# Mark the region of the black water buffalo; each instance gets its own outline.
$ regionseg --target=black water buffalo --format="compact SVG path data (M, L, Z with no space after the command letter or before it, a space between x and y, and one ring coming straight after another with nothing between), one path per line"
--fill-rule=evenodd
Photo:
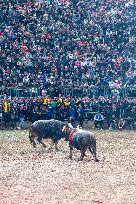
M80 150L81 154L79 161L80 159L80 162L84 158L86 150L89 149L89 150L92 154L94 159L94 161L98 161L97 157L96 156L96 140L95 136L92 132L84 130L77 128L73 128L72 125L68 124L68 126L64 126L62 130L65 134L65 140L69 141L70 152L70 156L69 156L72 160L73 147L79 150Z
M29 133L29 139L30 143L32 143L34 148L35 146L36 148L36 143L34 139L35 138L37 138L37 141L43 145L45 148L46 146L42 141L42 139L45 139L50 138L55 146L55 147L57 151L57 146L58 140L59 140L64 137L64 133L62 132L62 128L63 128L65 124L62 122L58 120L52 119L50 120L40 120L36 121L31 125Z

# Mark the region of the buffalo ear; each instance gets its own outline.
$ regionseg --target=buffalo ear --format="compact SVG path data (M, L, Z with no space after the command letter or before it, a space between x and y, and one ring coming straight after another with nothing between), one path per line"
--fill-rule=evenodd
M68 123L68 127L71 129L73 129L73 127L71 123Z

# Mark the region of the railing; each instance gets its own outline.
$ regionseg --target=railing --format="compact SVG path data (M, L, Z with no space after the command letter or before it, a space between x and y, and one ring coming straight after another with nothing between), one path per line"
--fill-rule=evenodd
M18 97L16 98L23 97L37 97L42 95L41 90L40 88L23 89L19 88L7 88L5 89L0 89L0 96L11 97Z
M79 87L71 88L73 87L65 87L63 88L62 89L62 93L65 97L66 96L70 95L71 97L75 96L82 97L87 96L90 98L94 97L95 96L97 97L102 96L106 96L111 97L113 94L109 88L107 87L103 87L98 89L88 88L87 89ZM36 88L26 89L16 88L12 87L14 88L8 88L2 89L1 87L0 92L0 96L11 97L35 97L42 96L42 93L41 88ZM127 87L120 89L120 94L119 92L120 97L128 96L129 97L136 97L136 86L134 87Z
M68 95L72 96L76 96L81 97L87 96L91 98L95 96L97 97L102 96L104 96L111 97L113 94L112 90L108 87L104 87L96 89L90 88L86 89L80 88L68 88L68 87L63 89L63 95L68 96ZM122 97L126 96L131 97L136 97L136 86L134 87L125 87L120 89L119 92L119 96Z

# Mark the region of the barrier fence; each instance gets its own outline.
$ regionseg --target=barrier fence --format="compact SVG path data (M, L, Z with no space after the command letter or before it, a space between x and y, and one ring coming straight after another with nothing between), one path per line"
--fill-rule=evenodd
M70 95L71 97L76 96L81 97L88 96L89 98L103 96L111 97L114 93L115 95L117 94L112 92L110 88L105 87L97 89L89 88L86 89L78 87L74 88L68 87L64 87L61 91L64 96L66 96ZM42 96L42 92L41 88L22 89L20 88L10 88L2 89L1 87L0 92L0 96L3 97L37 97ZM131 97L136 97L136 86L134 87L126 87L119 90L119 96L122 97L126 96Z

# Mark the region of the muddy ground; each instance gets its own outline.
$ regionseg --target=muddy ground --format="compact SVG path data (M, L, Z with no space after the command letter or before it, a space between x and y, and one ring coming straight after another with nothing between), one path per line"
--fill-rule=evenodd
M59 152L54 151L56 149L50 150L50 140L46 140L47 148L44 149L41 145L38 144L36 149L33 149L29 143L28 138L28 130L2 131L0 131L0 203L3 204L136 204L136 132L118 131L111 131L105 130L99 131L95 131L97 139L97 152L100 162L95 164L89 151L82 162L77 162L80 155L79 151L74 151L73 157L72 161L68 159L69 151L68 143L67 143L62 140L59 143Z

